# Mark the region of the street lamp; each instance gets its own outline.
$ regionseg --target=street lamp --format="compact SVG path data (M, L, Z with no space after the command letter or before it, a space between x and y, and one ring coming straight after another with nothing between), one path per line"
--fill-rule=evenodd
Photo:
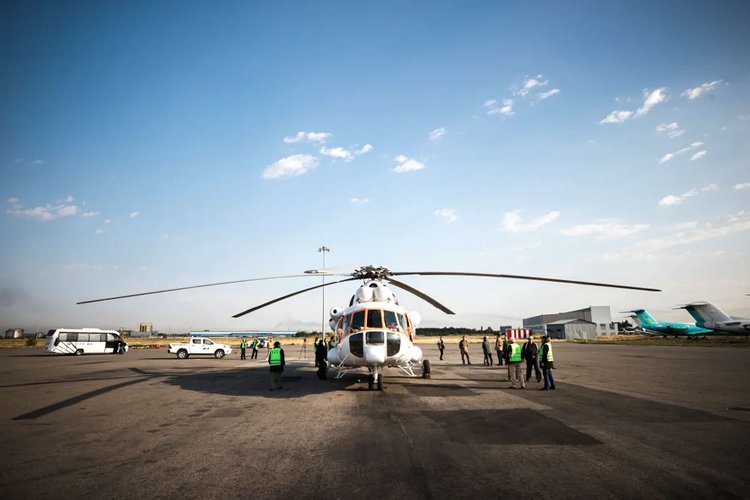
M325 289L324 285L322 288L322 316L321 331L321 335L324 341L325 341ZM326 252L330 252L330 249L323 245L318 250L319 253L322 253L323 257L323 285L325 284L325 260Z

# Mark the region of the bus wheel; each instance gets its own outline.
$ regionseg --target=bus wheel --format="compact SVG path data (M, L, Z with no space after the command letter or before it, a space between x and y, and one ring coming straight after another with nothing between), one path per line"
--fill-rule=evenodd
M215 358L218 359L219 359L223 358L225 354L223 350L220 349L215 352Z
M187 350L183 349L180 349L177 353L177 357L180 359L186 359L188 356Z
M75 355L78 356L82 356L84 353L83 349L78 349L75 351Z

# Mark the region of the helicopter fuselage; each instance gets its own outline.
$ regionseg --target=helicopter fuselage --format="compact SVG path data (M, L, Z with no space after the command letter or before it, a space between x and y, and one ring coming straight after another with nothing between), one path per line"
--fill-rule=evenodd
M409 312L400 305L390 289L381 280L370 280L360 287L352 298L348 308L332 308L329 324L336 334L337 345L328 351L328 362L342 370L349 368L368 367L374 375L374 382L378 384L380 369L384 367L398 367L410 375L414 375L411 365L421 363L423 355L421 349L413 344L419 319L419 313Z

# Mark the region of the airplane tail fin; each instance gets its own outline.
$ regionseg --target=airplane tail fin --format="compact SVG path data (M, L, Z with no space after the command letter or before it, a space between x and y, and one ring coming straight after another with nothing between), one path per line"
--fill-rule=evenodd
M649 325L653 325L659 323L644 309L637 309L635 310L629 311L635 313L636 317L643 327L648 327Z
M686 309L696 321L707 322L713 322L715 323L729 321L733 319L723 311L714 305L708 302L695 302L681 307Z

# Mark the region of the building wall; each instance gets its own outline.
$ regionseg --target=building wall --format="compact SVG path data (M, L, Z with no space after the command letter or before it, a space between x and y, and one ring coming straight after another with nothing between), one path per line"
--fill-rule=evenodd
M547 324L560 320L575 319L580 319L592 322L596 324L596 334L601 335L616 334L616 326L612 327L612 320L609 306L591 306L587 308L560 313L550 314L545 314L523 319L523 327L531 329L538 333L547 334Z

